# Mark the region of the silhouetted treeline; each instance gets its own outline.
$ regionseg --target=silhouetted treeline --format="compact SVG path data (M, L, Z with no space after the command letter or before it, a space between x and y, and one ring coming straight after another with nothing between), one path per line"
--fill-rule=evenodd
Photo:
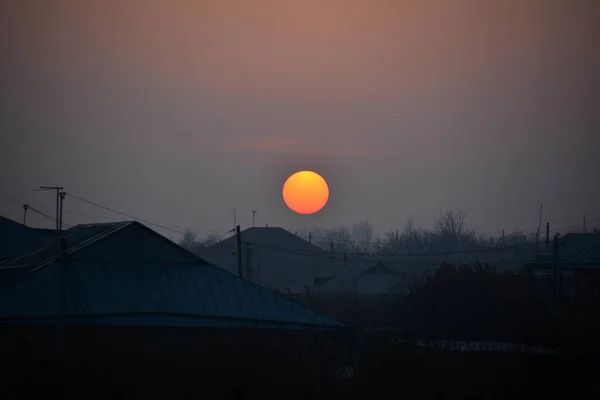
M474 226L468 222L466 213L458 209L442 210L439 215L433 218L432 228L416 228L412 217L409 218L403 229L395 229L375 236L373 226L366 220L355 223L350 227L337 227L326 229L298 230L298 235L308 240L309 236L313 243L327 251L351 253L392 254L425 253L433 253L474 250L484 248L510 246L519 246L534 242L535 234L528 235L519 231L511 232L494 236L489 236L476 230Z
M589 291L577 290L567 295L556 296L550 284L522 274L499 273L492 266L483 264L465 265L456 265L444 264L433 271L408 277L389 294L366 296L353 293L324 295L311 293L298 300L318 311L351 325L367 327L396 328L403 339L489 341L519 343L550 346L554 348L577 351L590 351L596 349L598 338L593 332L600 332L600 314L597 301ZM591 278L586 276L578 286L588 287Z

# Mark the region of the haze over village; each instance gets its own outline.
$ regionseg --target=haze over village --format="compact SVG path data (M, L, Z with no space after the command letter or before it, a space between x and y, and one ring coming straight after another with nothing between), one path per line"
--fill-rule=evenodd
M8 0L0 3L0 361L6 398L35 397L39 391L62 398L98 397L139 398L262 398L270 394L292 398L527 398L540 397L595 398L599 397L600 267L600 52L600 2L581 0L434 0L258 0L148 1Z

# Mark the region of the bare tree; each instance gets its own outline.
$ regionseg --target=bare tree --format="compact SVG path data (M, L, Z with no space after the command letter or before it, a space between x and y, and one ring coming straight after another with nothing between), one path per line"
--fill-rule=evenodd
M365 253L370 251L371 243L373 239L373 227L371 223L367 220L362 220L352 225L352 239L355 243L355 250L358 252Z
M307 241L309 241L310 230L305 228L299 228L301 229L297 229L296 232L297 236Z
M407 234L413 231L414 227L414 219L412 215L410 216L409 216L406 222L404 229L404 233L408 233Z
M214 245L218 243L222 240L222 236L217 233L212 232L208 234L207 234L202 243L204 247L209 247Z
M182 239L180 240L179 245L184 248L188 250L192 249L196 243L197 236L196 233L188 229L184 234Z
M324 229L321 235L319 235L320 239L317 243L321 247L328 250L332 250L335 252L349 252L353 251L353 243L350 231L347 227L338 227L336 228Z
M462 211L458 209L447 209L440 211L439 217L434 217L433 228L434 233L441 239L441 244L444 249L450 251L461 250L468 246L476 243L476 230L468 228L466 214Z

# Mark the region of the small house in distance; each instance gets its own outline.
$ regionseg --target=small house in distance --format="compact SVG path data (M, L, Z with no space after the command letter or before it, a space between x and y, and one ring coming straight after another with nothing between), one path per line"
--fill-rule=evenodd
M558 239L558 247L554 248L552 244L538 258L536 262L526 263L523 268L532 278L551 286L557 284L562 295L572 298L576 296L583 296L595 302L600 301L600 232L592 233L568 233ZM558 252L555 257L554 251Z
M297 288L299 282L311 281L318 277L323 275L325 271L335 269L335 260L329 253L282 228L276 227L252 227L241 232L242 250L242 275L247 279L269 289L287 292L293 288ZM235 235L212 246L200 250L196 253L208 262L234 274L238 275L237 239Z

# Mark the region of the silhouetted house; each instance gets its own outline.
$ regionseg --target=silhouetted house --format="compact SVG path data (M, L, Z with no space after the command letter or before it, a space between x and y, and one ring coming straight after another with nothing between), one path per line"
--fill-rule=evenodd
M69 323L129 326L174 326L185 327L341 329L342 325L248 281L239 278L206 262L150 229L136 222L79 225L65 232L66 308ZM50 240L43 245L0 264L0 317L6 322L46 323L55 320L59 313L60 264L55 240Z
M0 262L15 256L40 245L56 234L56 230L42 230L28 227L12 220L0 216Z
M334 269L334 261L329 253L282 228L274 227L252 227L241 232L242 248L242 273L244 277L262 286L284 292L298 287L299 282L311 281L317 277L326 275L326 272ZM238 275L237 246L236 236L232 236L210 247L201 250L196 253L211 263L234 274ZM298 290L304 291L301 285Z
M383 295L391 293L396 285L401 282L404 276L399 269L395 269L380 261L372 263L366 260L359 262L351 262L347 266L337 268L333 276L318 278L310 282L301 283L307 287L309 293L324 294L355 294L367 296L379 295Z
M346 358L352 342L351 331L343 325L264 288L208 263L152 230L136 222L78 225L64 232L61 256L57 254L56 240L50 240L37 248L0 264L0 364L13 375L11 379L37 379L48 375L50 383L56 367L51 355L57 343L63 343L67 365L77 366L76 376L89 382L110 381L146 385L154 380L180 382L184 374L193 381L201 377L203 386L212 384L221 391L224 382L245 381L248 372L235 369L244 366L271 376L278 370L295 368L297 360L310 350L316 361L307 361L306 370L314 370L312 362L340 363Z
M558 284L563 295L572 296L586 292L597 302L600 289L600 233L569 233L559 238L556 256L552 245L539 255L535 263L525 263L524 270L538 281L544 282L551 286Z

